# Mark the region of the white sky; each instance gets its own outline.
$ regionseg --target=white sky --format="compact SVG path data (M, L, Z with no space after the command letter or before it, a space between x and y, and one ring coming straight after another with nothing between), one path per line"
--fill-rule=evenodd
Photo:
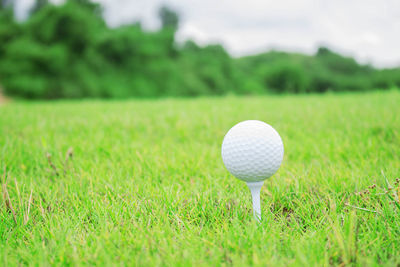
M113 26L140 20L146 29L157 29L159 25L157 14L159 6L164 3L177 10L181 16L181 24L177 37L180 42L189 38L201 44L214 43L218 42L224 45L229 52L236 56L252 54L265 51L272 48L281 50L314 53L319 45L325 45L346 55L353 56L359 61L364 63L368 62L380 67L400 66L400 0L263 0L96 0L105 6L105 16L109 24ZM20 16L34 0L18 0L18 12Z

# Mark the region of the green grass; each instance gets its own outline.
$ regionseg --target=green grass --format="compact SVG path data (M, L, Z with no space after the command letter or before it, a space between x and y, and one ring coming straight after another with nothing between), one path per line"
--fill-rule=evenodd
M7 186L3 177L3 193L7 189L16 218L0 197L0 265L130 265L151 266L254 265L295 266L348 264L393 266L400 263L400 207L398 203L399 186L395 179L400 177L400 91L388 91L363 94L207 98L143 101L111 101L12 102L0 107L0 165L7 168ZM285 154L283 165L276 175L266 181L261 194L263 220L259 226L252 218L250 194L245 184L231 176L224 168L220 155L220 146L224 135L231 126L245 119L260 119L276 127L284 142ZM394 188L386 193L388 183ZM73 148L72 157L65 154Z

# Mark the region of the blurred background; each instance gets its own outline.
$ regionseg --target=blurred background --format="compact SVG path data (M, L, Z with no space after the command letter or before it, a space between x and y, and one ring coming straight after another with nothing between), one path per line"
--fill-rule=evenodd
M99 0L95 2L84 0L51 1L43 0L0 0L0 89L3 95L14 98L41 99L76 98L132 98L179 97L234 94L241 95L252 95L274 93L317 93L337 91L360 91L393 89L400 87L400 2L395 0L369 1L277 1L211 1L173 0L169 1L147 0Z

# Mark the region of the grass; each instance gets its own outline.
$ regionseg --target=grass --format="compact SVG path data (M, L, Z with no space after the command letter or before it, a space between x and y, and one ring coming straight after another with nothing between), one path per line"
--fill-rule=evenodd
M109 101L11 102L0 107L0 163L4 173L0 203L0 265L138 265L154 266L251 265L298 266L321 265L374 265L393 266L400 263L400 208L399 204L400 152L400 91L390 91L361 94L347 94L295 96L236 97L139 101ZM250 194L244 182L235 179L225 170L220 157L220 146L224 135L231 126L245 119L259 119L273 125L281 135L285 146L284 162L277 174L266 182L261 193L263 220L259 226L252 218Z

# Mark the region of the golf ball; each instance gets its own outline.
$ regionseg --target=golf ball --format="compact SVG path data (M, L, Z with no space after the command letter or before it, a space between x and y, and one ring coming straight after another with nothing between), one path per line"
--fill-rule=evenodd
M253 120L247 120L239 123L232 127L225 136L222 145L221 153L224 164L230 173L239 179L248 182L253 182L262 181L272 176L279 168L282 162L284 153L284 149L282 140L277 131L269 125L261 121Z

